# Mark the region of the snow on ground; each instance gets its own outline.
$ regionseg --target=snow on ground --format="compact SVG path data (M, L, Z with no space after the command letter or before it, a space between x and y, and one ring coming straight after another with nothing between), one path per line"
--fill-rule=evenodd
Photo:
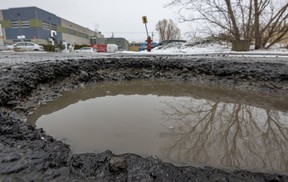
M231 51L232 45L231 43L223 42L212 40L205 40L197 39L193 41L189 41L185 43L179 42L175 42L162 46L156 47L152 49L150 53L145 50L146 51L137 52L127 51L123 51L120 53L131 54L157 54L155 55L162 54L171 54L169 55L178 54L202 55L213 54L228 54L237 56L238 55L243 55L247 56L252 55L257 57L262 56L268 57L270 55L275 57L276 56L288 56L288 49L283 47L288 46L286 45L277 45L270 49L254 50L252 45L251 44L250 51Z
M279 55L288 56L288 49L286 48L282 48L278 46L276 46L273 48L266 50L265 49L259 50L253 50L253 46L251 46L250 51L242 51L244 52L238 51L231 51L231 44L226 43L216 42L214 40L214 42L199 44L194 45L188 42L186 43L171 43L162 47L157 47L155 48L150 52L155 53L167 53L172 54L170 53L193 54L239 54L244 55L242 54L251 55L266 55L266 56L270 54L273 55Z
M197 54L216 53L226 53L230 52L230 48L226 45L215 44L213 43L208 45L188 46L184 43L171 43L167 45L162 47L156 48L151 51L154 53L178 53Z

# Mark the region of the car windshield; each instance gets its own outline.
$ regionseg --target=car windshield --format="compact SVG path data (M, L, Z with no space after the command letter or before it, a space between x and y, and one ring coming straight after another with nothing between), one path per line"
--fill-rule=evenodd
M23 43L17 43L14 45L19 46L25 46L25 44Z
M34 46L34 44L32 43L25 43L26 46Z
M91 48L89 47L84 47L79 50L89 50Z

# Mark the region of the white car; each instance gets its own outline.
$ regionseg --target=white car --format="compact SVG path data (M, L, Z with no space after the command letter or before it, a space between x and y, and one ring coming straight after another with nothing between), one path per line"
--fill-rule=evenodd
M115 44L107 44L107 53L116 53L114 52L118 51L118 46Z
M83 47L77 50L74 51L77 53L92 53L96 52L94 48L90 47Z
M11 45L5 46L9 49L18 49L26 51L44 51L44 50L43 46L30 42L19 42Z

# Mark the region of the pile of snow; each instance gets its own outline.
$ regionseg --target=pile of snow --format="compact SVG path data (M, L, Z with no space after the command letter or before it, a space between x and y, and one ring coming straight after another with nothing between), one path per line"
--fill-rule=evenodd
M231 45L224 43L221 42L216 40L195 39L185 43L179 42L175 42L162 46L152 49L152 52L157 53L191 53L195 54L212 53L225 53L230 51L231 49Z
M151 50L151 52L158 53L172 53L170 52L177 53L183 53L182 50L185 49L185 43L181 42L174 42L170 43L166 45L155 47L155 48Z

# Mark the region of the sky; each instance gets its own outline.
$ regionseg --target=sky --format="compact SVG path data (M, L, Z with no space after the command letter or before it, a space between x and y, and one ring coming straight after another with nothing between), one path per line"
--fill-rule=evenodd
M189 25L178 22L177 11L179 9L164 6L173 0L79 0L81 1L73 0L0 0L0 9L5 9L19 7L35 6L52 13L60 17L93 30L98 29L106 37L111 37L113 33L115 37L124 37L130 42L134 41L139 42L144 41L147 36L145 26L142 21L142 16L147 16L148 20L148 24L147 25L150 37L154 32L154 40L157 42L159 38L155 28L158 21L164 19L171 19L177 24L181 31L183 39L185 32L189 32Z

